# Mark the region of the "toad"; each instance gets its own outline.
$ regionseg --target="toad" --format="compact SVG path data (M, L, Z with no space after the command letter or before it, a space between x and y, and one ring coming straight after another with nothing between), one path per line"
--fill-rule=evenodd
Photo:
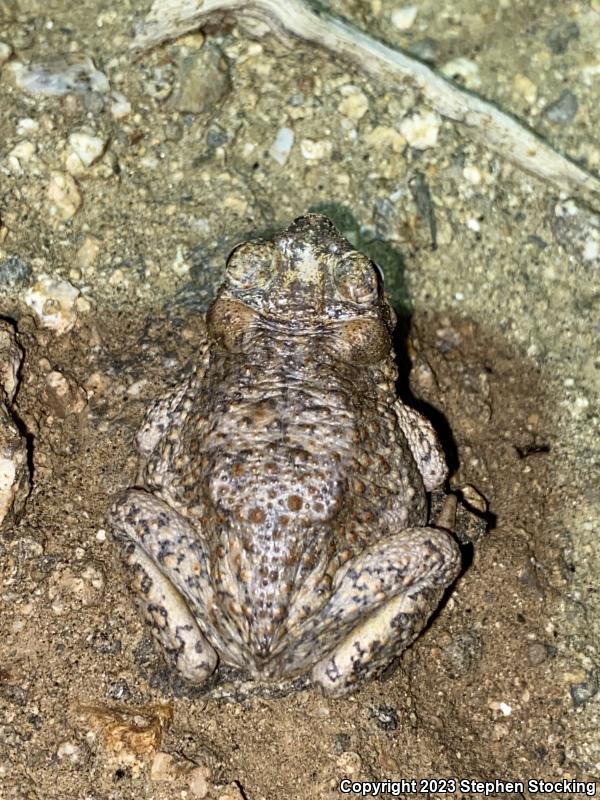
M149 409L136 439L141 457L137 485L118 496L109 519L141 608L168 660L183 679L203 684L221 663L237 667L257 681L274 681L307 674L328 695L343 695L379 673L417 637L460 569L459 549L450 532L428 523L427 493L443 483L448 469L431 423L397 398L392 332L396 321L376 266L342 237L326 217L308 213L271 239L241 243L228 258L225 280L207 314L208 339L184 381Z

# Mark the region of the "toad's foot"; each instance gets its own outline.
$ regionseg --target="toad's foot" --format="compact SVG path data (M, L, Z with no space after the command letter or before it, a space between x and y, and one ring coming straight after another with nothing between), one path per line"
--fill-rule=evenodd
M218 659L216 652L203 635L185 599L165 573L180 581L182 586L194 586L196 596L201 596L198 587L209 582L203 580L206 573L206 555L186 520L153 495L140 490L132 490L122 494L110 510L109 516L115 538L121 547L122 558L128 570L131 587L154 636L174 669L185 679L196 684L203 683L215 670ZM185 559L179 558L173 547L174 542L178 553L185 553Z
M337 629L348 628L348 622L354 623L335 648L314 666L312 674L314 682L328 695L342 695L382 670L416 638L439 603L445 590L457 576L460 568L460 552L450 533L433 527L408 529L380 541L346 564L337 578L333 595L319 615L323 624L326 620Z

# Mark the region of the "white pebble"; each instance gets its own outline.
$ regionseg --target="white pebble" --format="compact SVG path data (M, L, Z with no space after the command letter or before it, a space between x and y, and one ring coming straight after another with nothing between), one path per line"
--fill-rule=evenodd
M94 264L101 249L101 241L96 237L91 235L87 235L76 253L75 263L82 269L90 269Z
M346 85L341 87L341 92L344 96L338 107L339 112L344 116L354 121L360 120L368 110L369 104L367 96L359 89L355 86L351 85Z
M192 770L189 775L188 780L189 789L194 797L201 798L206 798L209 793L210 787L209 783L210 771L206 766L199 766Z
M582 253L582 256L585 261L594 261L600 257L600 243L598 240L598 235L596 231L592 231L592 236L585 241Z
M29 491L29 473L27 463L27 451L25 442L5 405L0 400L0 523L12 507L19 511L22 507ZM18 384L18 372L21 362L21 352L17 344L12 330L8 324L0 321L0 394L4 394L7 400L11 402L16 392Z
M304 158L308 160L319 160L330 155L332 150L332 145L331 141L325 139L321 140L303 139L300 144L300 149Z
M465 57L458 57L448 62L441 67L441 73L446 77L453 80L457 79L469 89L476 89L481 86L481 82L478 65L473 61Z
M7 62L11 55L12 51L10 45L5 42L0 41L0 67Z
M112 99L113 101L110 108L111 114L115 119L121 119L129 115L132 109L131 104L123 93L116 91L112 93Z
M391 150L395 153L401 153L406 145L406 140L400 133L391 127L383 126L378 126L365 134L364 139L367 144L375 149L383 151Z
M437 143L441 122L440 115L433 111L424 111L404 118L399 125L399 129L406 140L411 147L421 150L434 147Z
M467 221L467 228L475 232L479 232L481 228L479 221L473 218L469 218Z
M504 702L500 702L499 704L499 708L501 712L504 716L510 716L512 713L512 707L508 704Z
M57 749L57 757L61 760L66 758L75 763L80 760L80 751L78 746L74 743L67 741L60 743Z
M477 167L470 165L466 165L463 170L463 177L470 183L477 185L481 183L481 173Z
M160 751L154 755L150 770L150 779L154 782L170 781L174 778L176 762L171 754Z
M415 21L418 11L417 7L413 5L401 7L392 11L390 18L393 25L398 29L403 31L411 28Z
M56 58L41 63L26 65L21 62L10 62L16 83L19 88L33 95L60 96L70 93L86 93L92 91L107 93L110 87L108 80L104 74L96 69L91 57L73 57L72 63L63 58Z
M171 266L173 271L176 275L181 276L186 275L190 271L191 265L186 259L184 255L183 247L181 245L177 245L176 254Z
M9 169L13 174L18 175L23 174L23 164L29 162L35 153L36 152L36 148L35 144L29 141L21 141L7 154L6 162Z
M18 449L19 437L16 427L14 429L7 417L3 422L2 438L10 436L10 442L6 444L0 440L0 523L2 521L12 506L18 491L21 476L26 468L26 454L25 447ZM5 413L1 408L0 413L4 417Z
M278 164L283 165L287 162L289 156L294 142L294 134L293 130L287 127L283 127L278 130L274 141L269 150L269 154Z
M91 166L103 153L106 146L107 140L99 136L93 134L85 130L72 132L69 136L68 142L72 152L77 155L85 167Z
M14 400L18 385L18 375L22 359L22 353L20 348L17 344L13 331L8 323L0 320L0 386L10 403Z
M51 172L50 177L50 181L47 188L47 197L49 201L49 212L50 216L56 217L62 221L67 221L73 217L81 205L82 199L76 183L69 173Z
M39 129L39 123L38 121L28 117L26 117L19 120L17 124L16 132L19 137L25 137L30 136L36 133Z
M12 149L11 154L18 158L21 161L29 161L36 151L36 145L29 141L21 141Z
M60 334L70 330L76 322L77 314L75 303L80 291L66 280L54 279L47 275L41 275L37 283L25 293L25 302L34 312L42 326L55 331Z

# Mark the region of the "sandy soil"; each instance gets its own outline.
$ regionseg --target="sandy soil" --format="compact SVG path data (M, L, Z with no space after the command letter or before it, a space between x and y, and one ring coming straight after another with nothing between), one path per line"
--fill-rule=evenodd
M426 149L409 148L398 132L398 120L421 109L419 96L407 83L393 97L328 56L301 45L291 51L268 38L258 43L233 28L189 36L132 62L126 54L134 23L148 9L135 3L87 2L78 5L30 0L0 8L0 40L10 47L0 78L0 314L14 325L24 357L13 411L29 441L33 485L23 515L5 519L0 537L0 798L340 798L340 782L434 778L594 780L600 771L598 675L597 421L592 411L597 400L597 276L579 248L579 234L594 240L593 218L584 215L581 230L557 229L556 194L440 121L438 141ZM444 439L455 487L473 486L489 502L489 530L464 540L464 572L426 632L387 675L344 700L328 700L309 688L280 697L256 694L225 703L179 683L168 673L133 606L103 519L110 497L134 478L133 436L146 408L193 359L228 248L253 232L273 230L311 207L327 211L351 239L379 260L403 322L397 343L405 393L425 409ZM433 56L438 67L461 55L478 65L478 92L519 116L555 144L597 172L600 160L597 144L600 16L596 2L502 2L492 9L473 2L417 2L418 17L405 33L389 22L397 3L336 2L336 10L390 43ZM110 89L43 96L20 89L13 68L66 54L88 54L110 82ZM26 299L45 273L75 288L64 333L47 328ZM72 159L74 131L100 138L103 152L88 166ZM553 124L545 110L567 88L578 95L575 119ZM280 128L294 131L294 143L284 164L269 152ZM576 797L575 793L534 793L498 791L495 797ZM71 176L77 194L51 193L58 175ZM67 393L56 393L51 375L64 377ZM449 787L448 797L482 797Z

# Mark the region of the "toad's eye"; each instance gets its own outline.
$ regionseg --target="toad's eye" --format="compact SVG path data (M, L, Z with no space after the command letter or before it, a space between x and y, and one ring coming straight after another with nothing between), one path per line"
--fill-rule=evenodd
M243 242L235 246L230 252L226 262L226 272L228 280L236 287L245 288L262 285L269 274L273 255L273 245L269 242L254 241L250 242Z
M342 297L359 305L371 305L378 299L381 280L381 271L369 258L357 252L350 252L338 261L335 271L335 284Z

